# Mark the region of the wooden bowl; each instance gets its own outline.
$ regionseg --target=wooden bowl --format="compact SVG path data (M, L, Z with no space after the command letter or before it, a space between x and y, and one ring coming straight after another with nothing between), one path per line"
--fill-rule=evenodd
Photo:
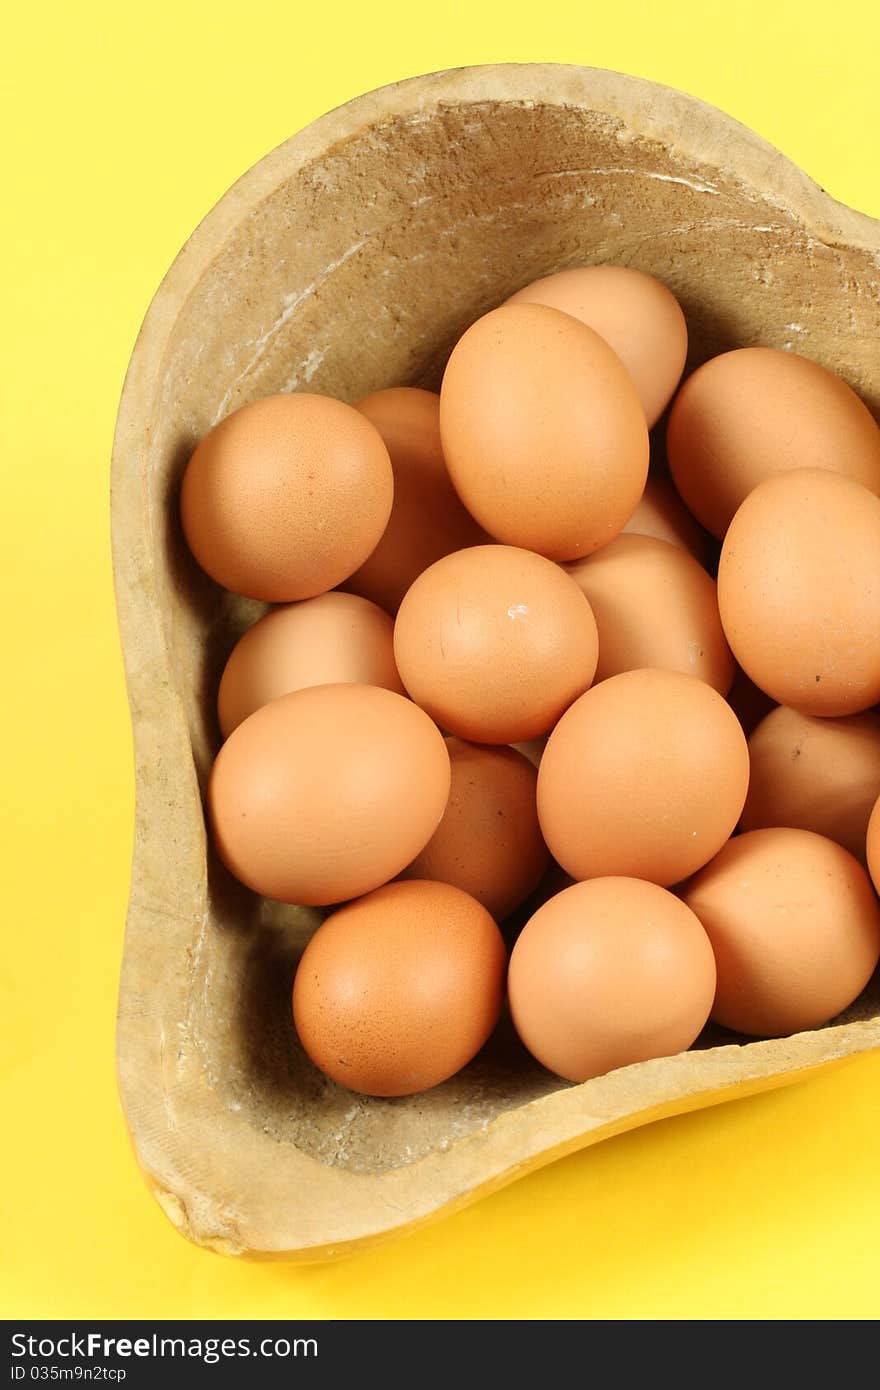
M306 388L348 399L397 382L437 385L446 354L465 326L523 284L558 268L592 261L630 264L661 276L683 303L691 330L691 364L739 344L790 346L838 370L877 412L880 407L880 224L838 205L768 145L714 109L676 92L615 74L571 67L508 65L440 73L373 92L327 115L262 160L227 193L181 251L154 299L132 356L117 423L112 480L114 564L135 740L137 775L136 839L118 1018L118 1082L137 1157L155 1196L176 1226L194 1242L231 1254L322 1257L424 1222L563 1154L648 1121L794 1080L821 1065L880 1046L880 990L868 991L833 1027L781 1040L739 1044L709 1035L690 1053L625 1068L583 1085L568 1086L530 1062L506 1029L461 1075L425 1095L402 1100L367 1100L327 1083L306 1060L293 1033L289 996L295 963L316 915L256 899L230 880L206 842L201 794L218 738L214 695L223 660L256 607L221 591L193 564L179 531L177 493L184 466L199 436L230 409L271 392Z

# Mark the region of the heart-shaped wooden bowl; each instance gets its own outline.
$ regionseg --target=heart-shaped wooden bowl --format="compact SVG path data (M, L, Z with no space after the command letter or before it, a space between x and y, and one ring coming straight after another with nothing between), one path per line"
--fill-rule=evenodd
M560 1155L648 1121L793 1080L834 1060L880 1046L880 998L876 986L829 1028L781 1040L739 1044L709 1035L696 1050L569 1087L531 1063L505 1029L463 1074L425 1095L394 1101L360 1098L325 1081L305 1059L293 1034L289 994L295 963L315 914L257 900L231 882L207 844L200 793L218 741L213 698L222 661L255 607L220 591L199 571L185 549L177 517L177 493L184 464L199 437L228 410L269 392L306 388L349 399L394 383L437 384L446 355L462 328L524 283L563 266L602 261L630 264L659 275L681 299L691 328L691 364L732 346L758 343L794 348L839 370L877 412L880 400L880 225L838 205L768 145L721 113L674 91L606 72L559 66L496 66L422 77L369 94L324 117L266 157L228 192L181 251L153 301L132 357L119 413L112 478L114 563L136 749L137 805L133 877L119 999L118 1062L121 1093L138 1160L159 1203L185 1236L226 1254L318 1257L376 1240L467 1202Z

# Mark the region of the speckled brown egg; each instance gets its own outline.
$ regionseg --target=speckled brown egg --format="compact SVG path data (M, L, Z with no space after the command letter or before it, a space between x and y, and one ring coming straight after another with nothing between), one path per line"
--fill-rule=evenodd
M537 303L571 314L596 332L612 348L623 363L636 386L649 427L653 426L668 404L680 380L687 355L688 335L684 314L674 295L659 279L634 268L611 265L600 265L564 270L538 280L513 295L507 303Z
M445 814L433 837L409 867L403 877L449 882L471 894L499 921L508 916L536 888L551 860L538 825L536 798L537 771L534 765L515 749L472 744L456 738L447 739L452 775L450 795Z
M218 696L218 718L224 738L255 710L281 695L310 686L351 682L379 686L404 694L393 656L393 620L384 610L364 598L335 591L271 610L242 636L231 653L221 679Z
M645 670L622 673L598 684L573 704L550 735L538 773L538 809L542 833L553 856L577 880L613 874L643 878L665 886L677 884L708 861L722 846L739 821L748 786L748 755L745 737L735 715L719 694L697 678L671 671Z
M768 347L750 347L727 352L704 363L683 385L672 407L667 432L667 453L674 482L687 507L712 534L722 539L736 510L757 485L774 474L793 469L824 468L854 480L880 494L880 430L866 406L839 376L805 357Z
M676 896L653 884L627 877L602 877L573 885L546 902L526 924L512 952L508 980L511 1014L522 1042L549 1070L578 1083L623 1066L681 1052L693 1043L707 1021L715 992L715 964L709 938L695 915Z
M446 883L411 881L388 884L327 917L308 944L297 969L293 993L293 1014L300 1041L314 1064L335 1082L357 1092L377 1096L401 1096L427 1090L458 1072L484 1045L499 1018L507 957L499 929L485 908L463 891Z
M355 408L375 426L389 450L394 476L394 499L390 519L377 546L357 571L344 582L348 592L364 595L395 615L404 594L415 578L436 560L449 553L490 539L466 510L451 483L442 451L439 423L440 395L419 388L395 387L373 393L357 402Z
M406 698L388 690L354 683L303 688L260 708L235 729L218 754L209 782L208 807L215 848L228 869L252 890L278 900L307 905L327 905L366 893L400 873L422 849L440 824L450 789L450 765L444 739L425 713Z
M740 825L747 830L774 827L792 827L810 830L833 840L864 861L868 821L880 791L880 716L871 711L841 719L819 718L779 706L762 720L749 738L750 785Z
M188 462L181 493L181 518L186 539L197 561L214 580L232 591L271 602L285 602L313 597L338 585L359 567L376 546L390 517L394 479L387 449L374 425L349 405L317 394L278 394L249 404L227 416L205 436Z
M594 554L565 568L589 601L598 627L599 651L596 682L625 671L654 667L697 676L725 696L733 680L734 664L719 618L715 581L688 551L665 541L643 535L623 534Z
M880 907L864 868L845 849L825 838L802 829L766 828L735 837L687 886L682 897L704 925L715 952L718 984L711 1017L734 1031L757 1036L780 1036L823 1025L849 1005L865 987L880 959Z
M722 548L718 577L718 599L723 628L735 657L751 679L777 702L819 716L841 716L861 711L880 701L880 500L860 484L831 471L800 469L770 476L749 495L735 514Z
M590 685L597 662L597 627L589 604L573 580L560 567L542 557L518 548L497 545L469 548L438 561L416 580L402 602L395 625L394 646L399 673L409 694L444 730L478 743L513 743L546 733L572 701Z
M490 312L469 328L453 350L441 386L440 424L445 456L452 482L467 508L491 536L507 544L531 549L555 560L571 560L590 553L616 536L634 511L644 488L648 464L648 437L644 415L632 380L616 354L592 329L558 310L535 304L511 304Z
M632 515L623 528L623 532L651 536L679 546L687 551L704 567L709 561L711 543L707 534L686 509L670 481L661 474L649 476L641 499Z

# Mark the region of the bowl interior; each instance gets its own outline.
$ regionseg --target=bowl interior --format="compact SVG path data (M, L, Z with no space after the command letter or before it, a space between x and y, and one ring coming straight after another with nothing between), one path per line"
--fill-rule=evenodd
M683 303L691 334L690 366L726 348L756 343L792 348L833 366L879 411L877 264L867 252L821 241L776 200L603 114L552 101L462 101L373 122L303 164L238 221L173 319L139 459L158 589L156 596L176 699L189 731L193 777L202 788L219 741L214 702L218 677L233 642L260 607L222 592L192 562L180 533L176 498L184 465L200 436L230 409L270 392L306 389L349 399L394 383L436 386L455 337L477 316L535 277L569 265L607 261L638 267L662 277ZM466 1072L426 1095L395 1101L361 1099L322 1079L299 1049L290 1017L290 989L296 960L318 917L310 911L259 901L234 883L212 856L201 826L194 829L202 871L194 883L177 883L175 908L198 924L187 956L186 1015L178 1021L179 1050L200 1065L205 1083L224 1106L257 1130L324 1163L366 1173L399 1167L484 1126L488 1119L564 1085L528 1060L506 1025ZM859 1001L845 1017L867 1017L878 1009L876 993Z

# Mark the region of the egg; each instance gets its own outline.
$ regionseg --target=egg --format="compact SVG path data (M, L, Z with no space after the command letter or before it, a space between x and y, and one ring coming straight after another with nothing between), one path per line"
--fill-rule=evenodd
M248 404L223 419L200 442L186 468L181 491L181 518L186 540L198 563L219 585L258 600L285 602L313 597L338 585L359 567L379 542L392 510L393 484L391 461L380 434L362 414L342 402L314 394L279 394Z
M570 577L548 559L518 548L497 545L470 548L439 560L417 579L404 598L395 623L394 648L398 670L409 694L444 730L477 743L512 743L545 734L573 700L591 684L596 667L598 648L596 625L589 603Z
M498 921L505 918L535 890L551 860L539 829L536 801L537 771L530 761L512 748L475 745L453 737L446 741L451 763L451 788L446 811L436 832L406 871L403 877L448 882L474 896Z
M845 849L828 839L800 828L765 828L736 836L687 886L682 897L702 923L713 945L717 967L717 987L711 1018L728 1029L755 1036L780 1036L823 1025L848 1006L864 989L880 959L880 908L865 870Z
M693 1043L707 1021L715 992L715 963L709 939L693 912L671 893L651 883L628 877L600 877L569 887L545 903L526 924L511 954L508 981L511 1014L518 1034L531 1053L551 1071L579 1083L630 1064L681 1052Z
M680 380L687 355L688 335L684 315L676 298L658 278L627 266L598 265L564 270L538 280L514 294L507 303L537 303L568 313L595 331L617 354L635 384L649 427L653 426L668 404Z
M725 696L733 681L734 663L720 622L715 582L693 556L680 547L655 538L636 534L623 534L596 553L565 567L568 573L588 599L598 627L599 656L595 680L599 682L629 669L660 668L697 676Z
M375 604L354 595L332 592L273 609L244 633L232 651L222 675L218 695L218 718L224 738L259 707L282 695L309 686L350 682L379 686L404 694L393 656L393 621L389 615Z
M413 387L395 387L375 392L357 402L355 408L377 428L389 452L394 475L394 498L390 519L378 544L359 569L344 582L347 591L367 597L394 614L412 581L435 560L459 549L489 541L488 536L466 510L451 483L442 451L439 423L439 395Z
M706 533L686 509L670 481L660 473L648 477L642 497L623 529L623 533L633 533L654 537L678 546L687 551L702 565L706 566L710 557L710 541Z
M538 772L538 810L541 829L552 856L577 880L610 875L644 878L666 887L680 882L715 855L738 823L746 795L749 769L746 741L735 715L718 693L697 678L669 670L629 671L603 681L578 699L560 720L548 741Z
M211 772L207 800L215 848L228 869L247 886L269 898L306 905L327 905L366 893L400 873L431 838L442 818L450 788L450 763L444 739L425 713L404 697L386 689L356 684L333 684L302 689L283 696L257 710L238 726L221 748Z
M689 510L715 536L722 539L738 507L759 483L773 475L793 469L827 468L880 494L880 430L866 406L839 376L803 356L763 346L733 350L703 363L683 385L671 410L667 433L668 461L675 484Z
M510 304L486 314L468 329L452 352L441 385L440 424L443 448L452 481L465 506L490 535L507 544L531 549L554 560L579 559L614 538L632 514L644 489L648 464L648 439L645 419L635 387L617 355L594 331L567 314L536 304Z
M860 484L828 470L798 469L770 476L745 499L731 523L722 548L718 576L718 600L723 628L734 655L749 677L774 700L812 715L841 716L865 710L880 698L880 500Z
M774 827L790 827L811 830L836 842L864 861L868 821L880 791L880 715L870 711L842 719L820 718L779 706L760 722L749 738L750 785L740 824L747 830Z
M432 1088L460 1070L484 1045L499 1018L507 957L500 932L486 909L460 889L445 883L412 881L386 885L329 915L310 940L298 965L293 990L293 1015L300 1041L312 1061L331 1079L353 1091L375 1096L403 1096Z

